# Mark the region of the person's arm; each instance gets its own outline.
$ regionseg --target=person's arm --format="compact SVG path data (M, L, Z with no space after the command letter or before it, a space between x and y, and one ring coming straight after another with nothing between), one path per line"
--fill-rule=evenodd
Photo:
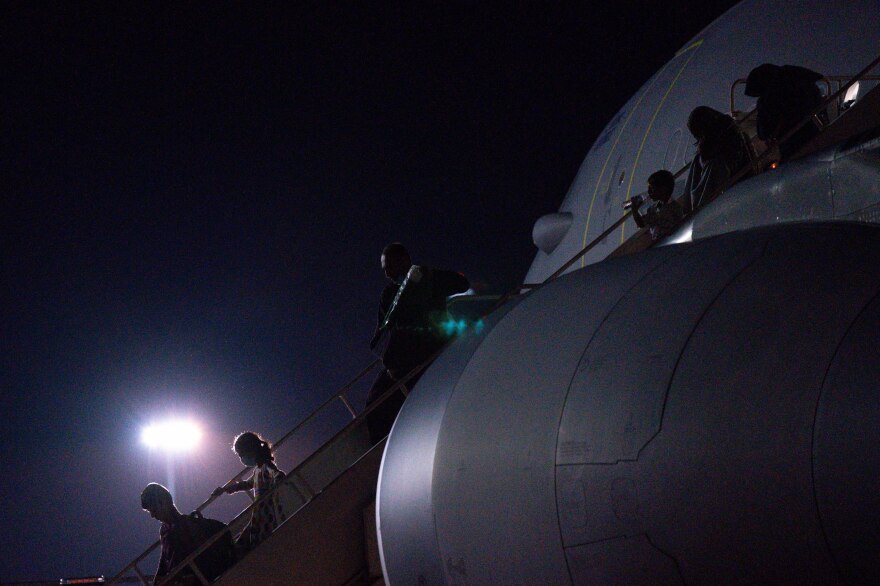
M154 576L153 585L158 585L167 574L168 572L167 564L168 566L168 561L165 557L165 553L164 550L161 556Z
M786 104L787 100L776 91L771 90L759 99L759 107L757 108L756 123L757 136L766 142L777 141L781 138L785 130L787 119L791 114L792 104Z
M633 218L636 224L640 228L644 228L646 224L645 219L640 212L640 208L642 204L638 199L632 201L633 203L631 209Z
M225 493L230 494L242 491L253 489L253 478L247 479L247 480L231 483L225 486L216 488L213 492L211 496L218 496Z
M374 350L378 343L381 336L381 325L384 319L384 314L380 307L378 312L377 321L372 338L371 339L369 345L370 350Z
M713 159L707 163L704 169L704 174L707 174L707 178L699 195L698 203L698 207L705 205L715 198L720 195L719 191L727 182L730 177L730 173L724 161L719 159Z
M255 477L258 473L261 476L258 484L259 487L255 495L258 499L270 492L277 484L281 483L286 476L284 472L279 469L273 462L269 461L262 465L255 472Z
M397 291L386 286L381 295L377 316L377 320L373 335L370 341L370 350L374 350L378 344L382 334L381 326L384 321L387 312L393 300L394 294Z
M169 567L170 563L171 549L169 539L168 531L164 524L160 532L160 550L161 552L159 562L155 573L153 585L161 582L163 578L167 575L171 568Z
M286 473L277 467L274 462L269 462L269 467L274 471L275 475L275 481L280 482L286 477Z
M698 178L699 155L695 155L691 162L690 166L688 170L688 175L684 187L684 193L682 201L683 210L685 214L692 212L694 208L693 195L694 182L699 179Z

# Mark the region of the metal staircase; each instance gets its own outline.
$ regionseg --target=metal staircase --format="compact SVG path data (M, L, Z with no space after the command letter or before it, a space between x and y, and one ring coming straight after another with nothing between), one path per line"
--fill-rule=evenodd
M362 513L375 498L376 482L384 441L371 445L366 427L366 416L400 388L405 394L408 380L428 365L421 365L388 391L365 411L358 414L348 401L347 392L359 381L375 369L379 362L375 361L289 432L275 443L276 448L295 436L313 420L339 402L346 408L353 420L286 476L283 482L264 498L278 498L285 511L293 512L273 534L230 569L218 582L225 584L253 583L258 575L258 584L317 583L344 583L358 576L367 566L364 545ZM156 542L107 582L111 584L136 581L146 585L152 582L140 567L160 545ZM178 565L161 583L174 583L175 576L186 570L194 573L199 583L209 583L199 572L192 561L222 536L222 532L211 538ZM255 501L228 524L234 535L246 525ZM325 542L332 536L327 552L333 552L332 558L324 559L312 544ZM293 576L333 576L331 581L293 580ZM240 480L251 469L245 468L226 484ZM199 513L208 507L217 497L211 497L198 507ZM350 522L355 511L358 519L355 527ZM296 543L296 549L287 552L288 543ZM274 563L266 564L265 559L270 553ZM321 517L326 517L328 523L320 523ZM346 578L337 582L336 577Z

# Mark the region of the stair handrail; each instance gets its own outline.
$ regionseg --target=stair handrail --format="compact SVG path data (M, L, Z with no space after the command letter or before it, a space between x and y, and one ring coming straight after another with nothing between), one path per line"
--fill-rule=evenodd
M429 366L445 349L447 344L446 344L425 361L419 364L367 406L362 413L358 414L329 440L311 454L280 482L276 484L266 493L258 498L232 520L229 525L239 521L261 503L265 499L270 499L281 486L289 483L303 496L307 496L300 508L293 512L284 522L294 517L296 513L304 507L323 490L318 491L308 495L303 495L293 482L298 479L304 484L308 484L297 472L310 463L328 446L334 443L336 439L349 432L364 421L368 415L396 392L400 391L406 396L410 390L406 385L410 380ZM158 586L166 585L177 574L189 566L204 585L210 584L199 572L195 564L195 559L219 540L228 529L224 529L215 534L183 560L160 582ZM371 445L367 452L376 446ZM288 433L285 438L292 434Z
M381 361L376 359L363 369L354 377L341 387L330 397L317 407L305 418L273 444L274 448L280 447L285 441L310 422L337 400L343 403L346 409L352 416L353 420L357 419L357 414L347 397L348 391L375 368ZM129 570L134 570L144 584L148 584L145 577L136 565L142 561L160 546L160 541L156 541L127 565L107 583L114 584ZM241 479L252 468L246 467L238 473L223 485L224 488ZM193 511L200 513L221 495L212 495L202 503ZM242 514L250 510L250 505ZM221 531L216 537L222 535ZM240 518L236 517L232 522Z
M238 522L264 499L269 498L283 485L289 483L303 496L304 502L300 509L311 501L320 491L304 496L293 481L299 479L305 484L298 472L301 468L308 464L338 437L348 433L398 390L406 396L409 392L407 385L411 379L428 367L446 349L447 343L426 360L415 367L372 402L359 414L349 409L354 417L329 440L311 454L269 491L258 498L231 520L228 525ZM321 411L347 391L382 361L377 359L373 362L326 401L274 444L276 448L314 418ZM226 528L213 535L169 572L158 584L164 584L187 567L191 568L198 579L204 584L210 584L205 577L200 575L193 561L224 535ZM157 541L107 582L110 585L119 583L128 571L133 570L144 585L148 584L147 579L137 565L159 546L161 542ZM195 512L200 512L220 496L213 494L197 508ZM246 467L228 482L224 487L238 480L252 468ZM347 408L351 404L345 401ZM288 519L294 517L294 512Z
M781 144L788 140L805 126L813 121L831 103L842 95L856 82L866 78L868 72L875 68L880 62L880 55L875 60L851 78L835 92L830 94L823 99L821 105L815 108L797 124L788 131L783 137L776 141L776 144ZM631 215L631 211L627 211L624 215L579 251L570 259L540 283L531 285L532 291L556 279L588 252L625 222ZM711 201L732 185L742 179L749 174L754 166L767 161L773 152L773 148L768 148L757 156L756 160L745 166L720 187L710 194L707 200ZM678 177L691 166L690 162L676 172L674 177ZM743 122L752 116L756 114L757 110L753 108L739 123ZM691 211L686 218L691 216L695 211ZM880 76L870 76L876 78L880 80Z

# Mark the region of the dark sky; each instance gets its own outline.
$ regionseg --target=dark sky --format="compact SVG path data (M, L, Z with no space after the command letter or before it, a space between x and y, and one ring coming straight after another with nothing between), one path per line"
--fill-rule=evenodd
M592 142L617 109L684 43L734 2L709 0L698 12L690 2L614 2L583 3L310 3L302 5L118 4L7 2L0 5L2 185L2 427L0 581L114 573L156 537L159 526L139 509L138 493L149 480L172 485L181 509L191 510L241 467L228 448L234 433L250 428L277 439L372 358L367 349L383 279L377 264L382 246L393 239L406 242L417 262L462 271L484 292L503 292L521 281L534 255L530 228L539 215L556 210ZM186 414L200 421L207 435L200 452L168 460L139 445L140 427L165 414ZM207 510L225 521L246 504L238 494ZM313 448L304 439L278 458L283 469Z

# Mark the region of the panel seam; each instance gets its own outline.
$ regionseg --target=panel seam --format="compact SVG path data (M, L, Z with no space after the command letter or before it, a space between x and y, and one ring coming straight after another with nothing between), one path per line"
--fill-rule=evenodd
M816 485L816 456L815 452L816 446L817 422L820 407L830 372L835 365L842 346L867 310L880 298L880 291L876 291L855 316L842 335L833 353L823 376L816 401L813 418L810 451L810 469L812 494L817 518L825 545L840 580L845 582L840 564L831 546L820 508Z

